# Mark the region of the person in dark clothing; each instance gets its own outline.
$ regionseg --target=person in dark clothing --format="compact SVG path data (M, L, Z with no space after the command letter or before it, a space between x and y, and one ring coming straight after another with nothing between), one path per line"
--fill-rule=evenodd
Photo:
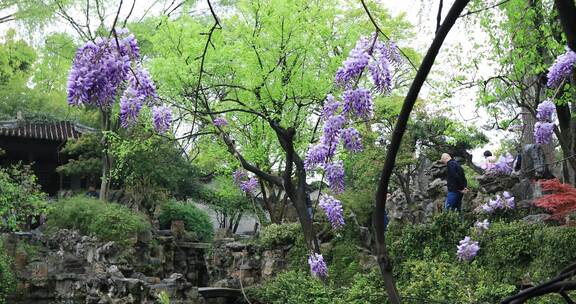
M447 165L447 185L448 191L447 198L445 204L445 210L455 210L460 211L461 209L463 196L468 190L467 186L467 182L463 168L459 165L457 161L452 158L448 153L444 153L441 158L441 162Z

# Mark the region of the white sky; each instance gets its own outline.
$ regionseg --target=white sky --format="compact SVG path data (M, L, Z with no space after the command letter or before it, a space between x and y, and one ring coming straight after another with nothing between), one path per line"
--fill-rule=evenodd
M486 36L478 25L470 25L459 19L449 34L437 58L429 78L442 81L449 81L459 61L465 62L484 50L472 48L475 42L481 45L485 45ZM408 20L412 22L417 34L415 40L402 42L399 47L411 47L417 50L423 55L434 37L438 0L375 0L380 4L388 8L393 15L405 13ZM449 105L454 111L455 118L464 122L468 125L480 126L486 122L482 117L486 117L486 113L476 107L475 103L476 89L472 88L460 91L453 98L445 100L443 104ZM498 145L500 139L507 135L505 132L485 131L492 141L488 146L472 151L475 161L480 161L484 158L480 155L486 148L495 149ZM139 19L151 4L157 2L156 0L137 0L136 5L131 17L132 21ZM49 26L46 32L59 31L65 29L72 34L76 34L67 22L59 22ZM479 68L476 76L485 77L491 75L494 71L486 61ZM420 94L420 98L426 98L433 93L433 89L426 85ZM121 12L121 16L126 16L131 7L132 1L124 1L125 3ZM449 50L456 47L462 48L459 58L450 57ZM41 43L43 35L33 35L33 37L22 37L35 43ZM0 24L0 35L10 27L15 27L14 23ZM199 0L198 11L208 11L205 1ZM151 9L150 14L158 13L164 9L161 5L156 5ZM444 3L443 15L445 15L454 0L449 0ZM115 11L109 11L107 21L111 25ZM0 12L0 16L6 12Z

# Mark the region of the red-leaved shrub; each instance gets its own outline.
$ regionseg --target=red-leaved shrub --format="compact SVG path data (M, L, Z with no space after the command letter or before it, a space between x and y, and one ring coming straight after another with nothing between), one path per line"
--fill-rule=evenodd
M543 192L549 192L536 200L535 201L535 205L545 209L550 212L553 218L557 220L564 220L566 215L576 211L576 189L570 185L561 183L558 179L552 179L550 180L545 180L540 182Z

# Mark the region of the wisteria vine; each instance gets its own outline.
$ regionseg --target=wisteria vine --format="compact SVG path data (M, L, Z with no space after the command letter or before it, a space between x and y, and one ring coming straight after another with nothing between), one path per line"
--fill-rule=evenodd
M362 140L359 132L353 125L358 121L368 122L372 118L373 112L373 98L371 90L362 86L361 77L366 74L375 92L382 94L389 93L392 89L393 73L392 68L401 64L401 58L399 50L393 41L384 42L378 41L378 34L369 38L365 37L360 38L341 67L337 71L335 77L335 85L337 89L342 91L339 100L332 93L327 96L320 117L323 123L323 131L318 143L310 146L306 154L304 164L307 171L323 169L327 182L332 193L339 194L345 191L344 179L345 175L343 161L334 159L339 146L348 151L356 153L363 150ZM340 229L345 223L343 215L342 203L334 197L325 194L320 197L319 205L326 215L331 224L333 229ZM321 254L314 253L309 256L310 271L317 276L323 277L328 274Z
M151 107L154 127L158 133L164 133L169 129L172 119L170 108L160 103L155 86L149 74L140 64L140 52L136 38L126 30L122 29L115 32L113 36L109 38L98 37L94 42L88 42L77 50L68 78L67 87L67 94L68 104L74 106L87 105L99 107L102 111L110 111L118 97L120 105L120 125L125 128L135 125L144 104Z

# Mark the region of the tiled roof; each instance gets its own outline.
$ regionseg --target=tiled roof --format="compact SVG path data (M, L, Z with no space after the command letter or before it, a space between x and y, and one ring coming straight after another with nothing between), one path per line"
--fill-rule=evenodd
M75 139L79 138L81 134L94 132L97 130L67 121L51 122L28 122L20 120L11 120L9 121L0 121L0 137L14 137L34 139L41 139L55 141L65 141L71 138Z

